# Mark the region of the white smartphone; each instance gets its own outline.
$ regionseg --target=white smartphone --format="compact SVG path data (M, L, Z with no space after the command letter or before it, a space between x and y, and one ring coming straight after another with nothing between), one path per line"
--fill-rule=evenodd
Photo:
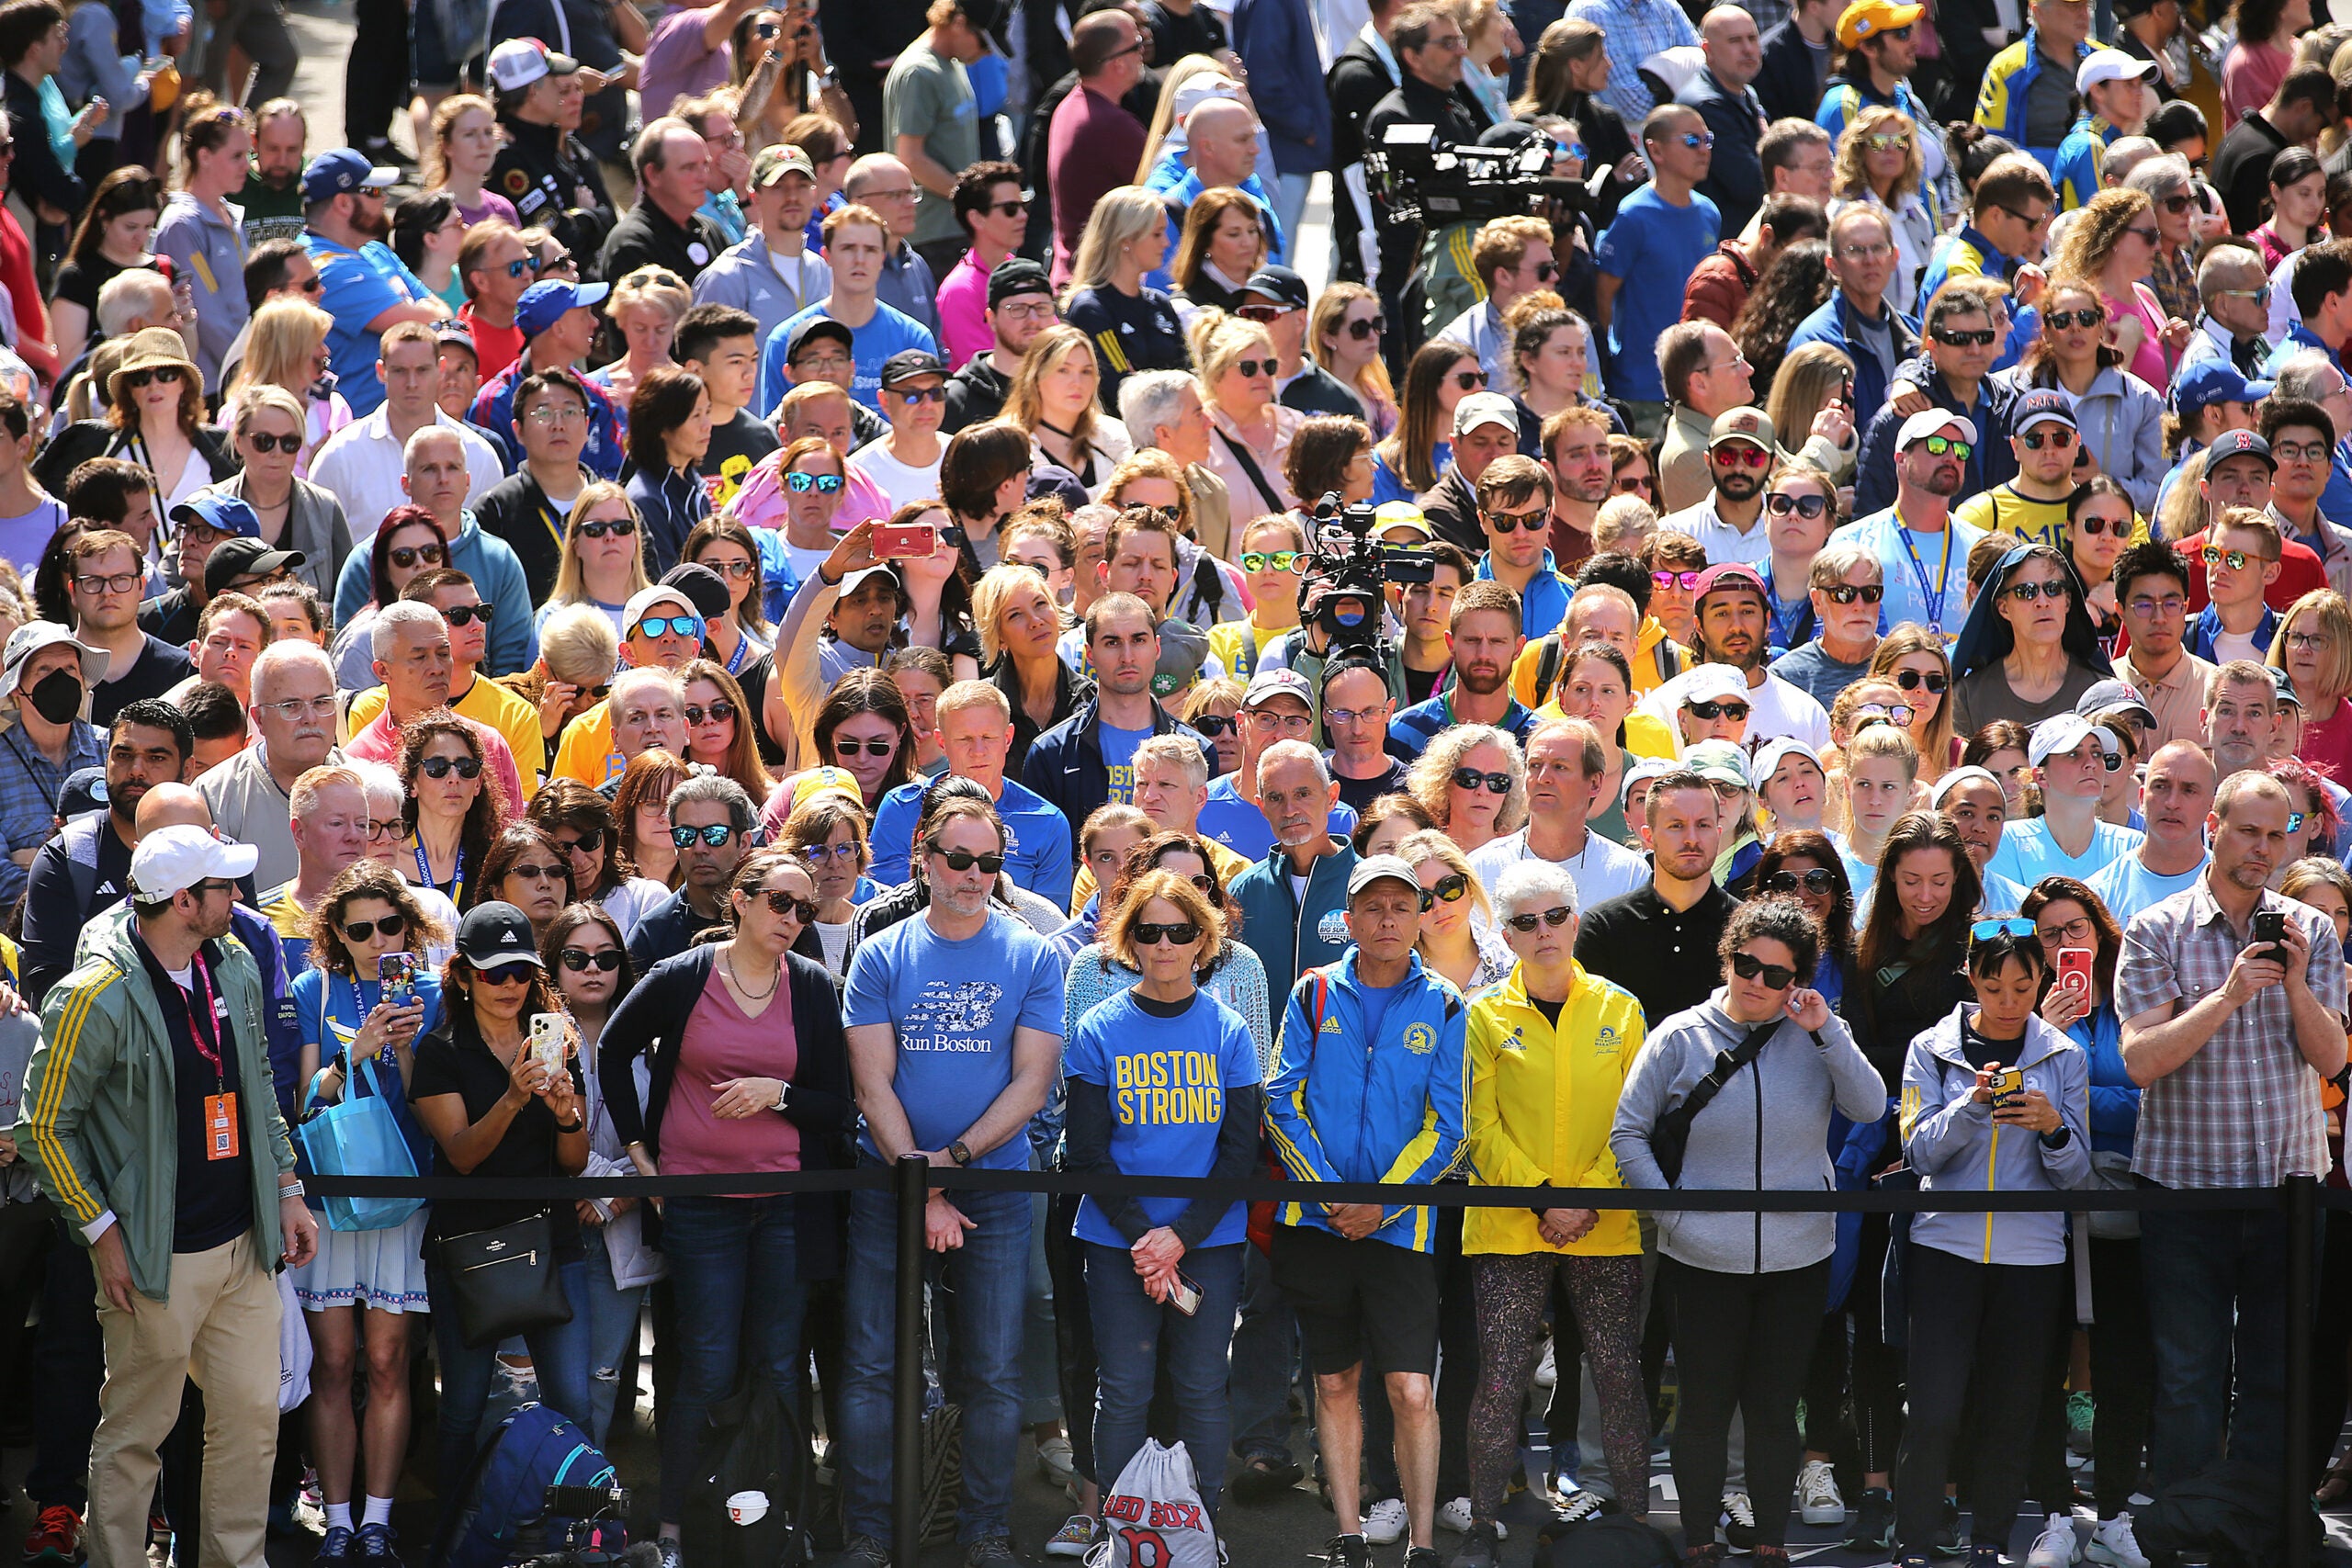
M541 1066L552 1074L563 1071L567 1055L564 1018L559 1013L541 1012L532 1015L530 1029L531 1050Z

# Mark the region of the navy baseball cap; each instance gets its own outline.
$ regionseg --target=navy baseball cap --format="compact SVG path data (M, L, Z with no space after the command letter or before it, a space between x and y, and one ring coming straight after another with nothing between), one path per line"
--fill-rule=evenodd
M571 309L593 306L602 301L610 292L610 286L602 282L584 284L558 279L533 284L518 299L514 314L514 322L527 339L540 335Z
M2240 456L2250 456L2257 458L2275 471L2277 465L2267 442L2256 433L2245 430L2233 430L2221 434L2208 447L2205 471L2210 474L2223 461Z
M312 159L301 175L300 190L304 203L325 201L334 196L361 189L387 189L398 180L398 169L374 165L365 154L347 146L324 152Z
M206 489L170 507L167 515L172 523L184 526L191 523L205 525L227 536L259 539L260 527L255 511L242 499Z
M2257 403L2266 398L2276 389L2272 380L2249 380L2226 360L2208 359L2188 367L2176 376L2171 391L2176 411L2184 417L2191 416L2205 408L2219 402Z
M1300 274L1285 266L1271 265L1258 268L1244 284L1243 293L1260 295L1288 308L1307 309L1311 303L1308 287Z
M2055 389L2044 389L2028 392L2018 399L2012 420L2012 428L2021 434L2034 425L2052 423L2062 423L2069 429L2078 428L2072 398Z

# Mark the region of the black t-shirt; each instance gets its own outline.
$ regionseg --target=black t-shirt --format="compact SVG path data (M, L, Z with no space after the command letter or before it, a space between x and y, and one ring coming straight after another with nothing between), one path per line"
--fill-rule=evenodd
M1408 665L1401 665L1409 702L1416 705L1428 701L1435 694L1438 682L1444 671L1444 667L1429 671L1418 671Z
M70 261L60 266L56 275L51 299L77 303L95 317L98 294L105 285L128 268L99 253L93 255L88 264ZM87 326L93 342L102 336L94 319ZM149 266L160 273L164 269Z
M1196 0L1188 13L1179 15L1156 0L1148 0L1143 11L1154 41L1153 62L1164 71L1189 54L1212 54L1229 47L1225 23L1205 5Z
M190 988L185 988L166 971L133 929L132 937L158 1000L173 1057L177 1156L173 1247L175 1253L198 1253L220 1247L249 1229L254 1223L252 1152L244 1121L242 1077L228 1006L220 986L220 945L216 942L206 942L190 972ZM236 1154L211 1159L206 1119L207 1099L222 1093L237 1095ZM210 1026L200 1024L197 998L208 999L213 1015ZM219 1063L198 1047L198 1028ZM101 833L101 846L116 841L113 833Z
M469 1123L480 1122L506 1092L511 1071L483 1042L465 999L452 995L442 1024L417 1043L409 1092L413 1103L437 1095L459 1095ZM517 1200L435 1200L430 1211L428 1235L434 1239L496 1227L551 1208L559 1255L567 1261L582 1257L576 1210L569 1201L553 1204ZM557 1121L543 1100L535 1097L510 1122L501 1141L475 1166L472 1176L549 1178L562 1175L556 1161ZM447 1177L461 1175L436 1143L434 1175ZM570 1066L580 1108L585 1111L584 1083L576 1059Z
M774 678L774 654L770 650L750 660L737 674L738 682L744 694L755 739L763 762L771 768L780 768L786 760L786 750L776 739L768 733L765 717L765 696Z
M1339 784L1341 802L1361 815L1375 801L1385 795L1405 792L1409 770L1401 761L1384 755L1387 767L1385 772L1369 778L1351 778L1335 773L1334 776Z
M142 630L167 642L183 646L195 639L199 609L193 601L186 586L170 589L161 595L142 601L138 613L138 622Z
M1716 956L1721 936L1738 901L1720 887L1712 886L1690 908L1675 912L1658 897L1654 881L1632 893L1607 900L1588 910L1579 925L1574 951L1576 961L1589 972L1623 987L1641 1003L1646 1028L1655 1032L1668 1017L1704 1002L1720 982L1722 964Z
M728 422L713 423L708 449L697 470L704 475L720 474L729 458L740 456L754 466L783 445L776 430L746 409L740 409Z
M144 649L119 679L110 678L99 682L92 692L90 722L102 731L107 730L120 710L133 701L162 696L196 671L194 662L184 649L164 641L152 633L146 634Z

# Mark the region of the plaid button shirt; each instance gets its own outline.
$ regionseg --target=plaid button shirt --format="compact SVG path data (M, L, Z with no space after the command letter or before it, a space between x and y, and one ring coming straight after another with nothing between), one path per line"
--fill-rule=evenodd
M1608 86L1597 95L1623 117L1628 130L1637 136L1639 125L1656 105L1652 95L1637 72L1642 62L1670 48L1701 43L1700 36L1684 9L1671 0L1573 0L1566 15L1590 22L1603 29L1611 69Z
M2168 316L2193 323L2198 321L2203 310L2196 281L2196 266L2187 247L2168 254L2160 247L2155 257L2154 270L2148 281Z
M0 735L0 839L4 839L8 858L0 861L0 908L13 904L26 887L29 869L14 862L15 852L44 844L52 832L59 795L66 777L77 770L105 763L104 736L89 724L76 722L70 733L67 754L62 765L51 762L17 726Z
M2134 1171L2170 1188L2268 1187L2290 1174L2320 1175L2328 1168L2320 1078L2297 1049L2285 987L2270 986L2227 1017L2202 1048L2143 1091L2134 1150ZM2187 1010L2222 987L2248 937L2233 928L2202 879L2135 916L2126 931L2116 982L2116 1010L2123 1020L2171 1004ZM2309 908L2266 891L2257 908L2280 910L2302 928L2310 942L2311 987L2322 1005L2340 1019L2346 1009L2344 954L2331 920Z

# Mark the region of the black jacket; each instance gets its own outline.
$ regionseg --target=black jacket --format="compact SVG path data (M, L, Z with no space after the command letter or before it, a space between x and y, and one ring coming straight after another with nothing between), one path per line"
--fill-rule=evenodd
M561 135L554 127L525 122L510 114L499 118L507 141L495 158L487 187L505 197L514 206L524 225L546 225L583 266L592 265L616 220L605 192L595 157L574 137Z
M65 224L77 220L90 195L87 186L73 167L59 161L50 141L38 87L25 81L16 71L6 72L5 107L17 152L7 178L11 187L31 202L46 202L66 213Z
M1574 122L1580 130L1589 153L1588 169L1614 168L1635 151L1633 138L1617 111L1607 103L1581 93L1568 92L1554 111ZM1589 214L1596 227L1605 229L1612 220L1623 199L1648 179L1645 170L1629 182L1613 177L1602 183L1601 194L1589 204ZM1807 108L1801 117L1810 120L1815 110Z
M986 352L973 358L948 378L944 415L941 434L951 436L964 429L996 419L1001 412L1010 393L1010 378L996 369Z
M1109 777L1101 745L1099 699L1090 699L1072 715L1032 741L1022 765L1022 784L1058 808L1071 824L1080 825L1110 799ZM1152 735L1181 734L1199 744L1212 775L1217 770L1214 744L1174 719L1155 701L1152 711Z
M1768 120L1752 87L1735 93L1704 69L1684 85L1676 102L1697 109L1716 139L1707 178L1695 188L1713 200L1721 212L1721 233L1733 236L1742 232L1762 202L1765 181L1757 147Z
M1005 696L1012 706L1012 735L1005 767L1006 777L1020 775L1031 747L1043 731L1024 711L1018 676L1011 660L1001 657L987 677ZM1068 664L1057 659L1055 704L1050 729L1092 701L1095 692L1094 683L1072 671Z
M2257 110L2249 110L2222 139L2211 164L2213 182L2223 199L2233 231L2249 233L2264 220L2267 202L2271 164L2289 143Z
M1301 373L1280 390L1277 400L1283 406L1313 415L1329 415L1362 418L1364 411L1362 400L1341 382L1312 359L1303 360Z
M712 978L717 948L703 945L656 965L619 1001L602 1032L596 1065L605 1105L624 1145L640 1142L659 1159L662 1124L676 1067L684 1024ZM846 1168L853 1161L857 1118L838 993L827 970L795 952L784 960L797 1058L792 1074L771 1074L788 1082L783 1113L801 1132L800 1164L802 1170ZM830 1278L838 1270L841 1202L833 1192L805 1192L796 1195L797 1269L804 1278ZM633 1066L640 1054L648 1058L650 1082L644 1104L639 1102Z
M690 285L729 243L711 220L698 212L690 212L684 225L675 221L649 200L641 199L609 231L598 257L598 268L605 280L616 281L639 266L653 264L670 268Z
M1476 558L1484 554L1488 545L1481 524L1475 491L1455 463L1448 462L1435 488L1417 498L1426 521L1438 537L1456 545Z
M494 485L474 507L476 520L484 532L507 543L522 563L535 603L544 604L552 592L560 561L560 536L568 520L553 513L545 489L526 468ZM595 477L583 468L580 471L582 488Z
M1364 120L1397 84L1372 47L1360 36L1351 40L1335 59L1324 80L1331 108L1330 170L1333 179L1333 233L1338 251L1338 277L1364 283L1360 250L1361 223L1351 194L1343 183L1344 171L1363 160Z
M1761 68L1751 86L1766 115L1772 119L1794 118L1811 120L1818 110L1825 79L1816 72L1811 49L1792 19L1785 20L1765 32L1761 40Z

